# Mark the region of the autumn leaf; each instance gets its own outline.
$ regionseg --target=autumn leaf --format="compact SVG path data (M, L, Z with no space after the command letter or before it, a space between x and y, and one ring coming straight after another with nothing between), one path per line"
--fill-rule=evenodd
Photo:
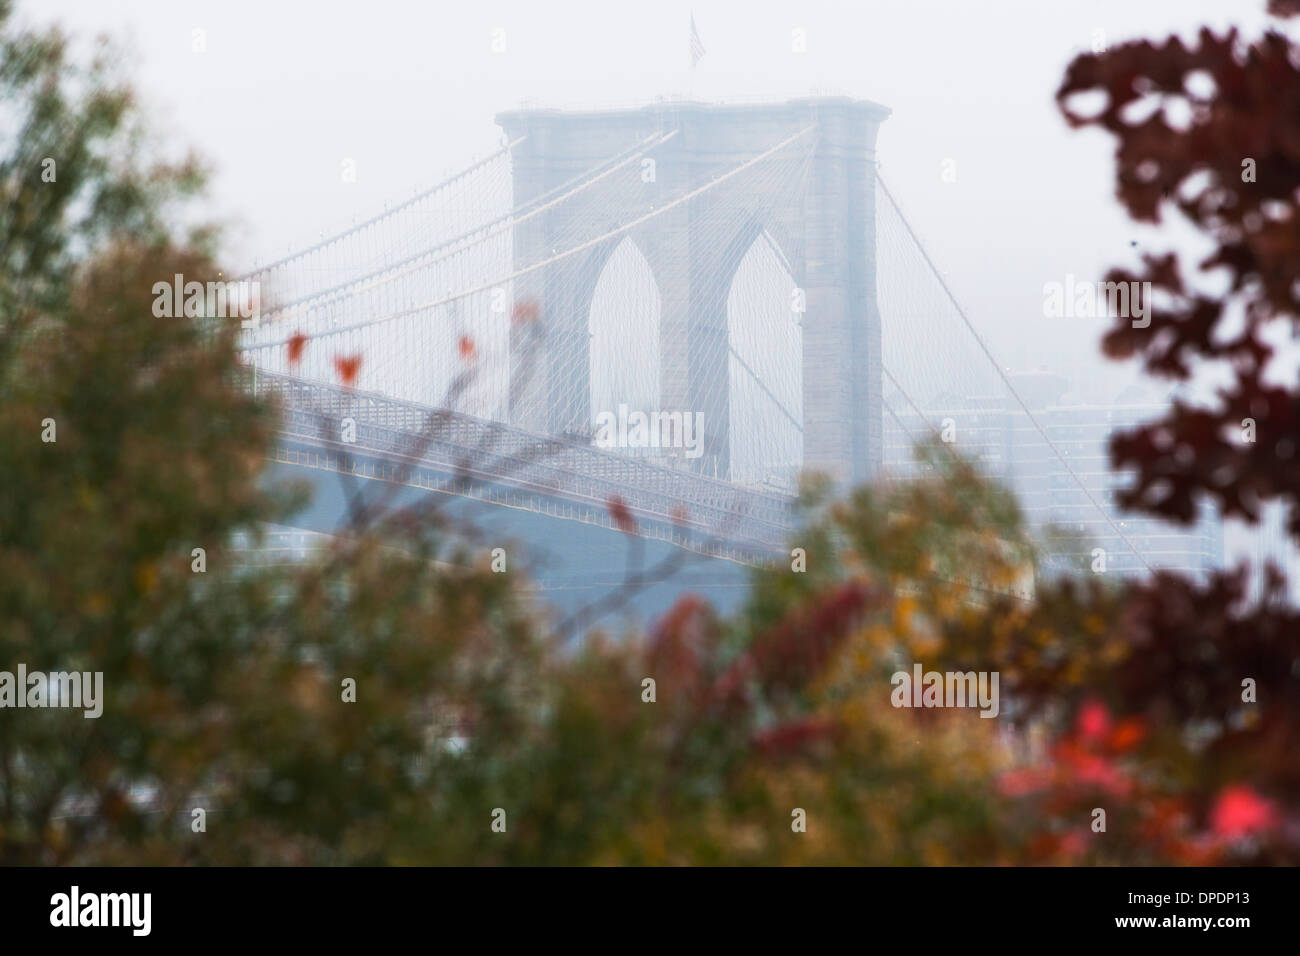
M1118 505L1184 524L1195 521L1205 500L1218 503L1222 517L1258 521L1260 502L1275 500L1291 507L1290 534L1300 536L1300 470L1291 449L1300 421L1300 393L1263 376L1273 351L1265 332L1270 322L1295 326L1298 307L1295 264L1300 253L1299 167L1296 162L1300 108L1300 58L1288 37L1273 31L1249 43L1233 28L1220 37L1203 28L1193 43L1174 35L1159 43L1142 39L1074 58L1056 95L1060 110L1071 127L1100 127L1117 140L1115 179L1118 198L1134 221L1160 223L1164 214L1174 210L1212 244L1209 254L1186 262L1177 253L1143 254L1141 269L1113 268L1104 281L1151 288L1141 320L1120 314L1102 340L1105 355L1118 360L1140 359L1148 373L1173 380L1187 380L1202 361L1221 362L1234 372L1212 407L1174 401L1165 416L1111 436L1112 466L1132 473L1135 480L1118 491ZM1224 271L1226 293L1210 294L1191 280L1194 272ZM1082 94L1106 99L1104 110L1082 114L1073 107ZM1269 11L1282 17L1300 11L1298 0L1273 0ZM1148 101L1158 108L1137 118L1129 106ZM1175 119L1190 104L1188 122Z
M288 360L290 365L296 365L301 359L309 338L299 330L293 334L288 341Z
M997 788L1002 795L1012 798L1018 798L1044 789L1050 785L1052 778L1051 768L1036 766L1009 770L1003 773L997 778Z
M828 664L835 651L841 646L864 611L880 603L884 595L863 581L848 581L833 587L795 608L773 626L756 637L749 651L740 657L721 675L714 688L714 698L726 701L739 693L751 678L767 690L787 691L805 685Z
M135 578L137 587L140 593L146 595L151 595L156 591L159 580L159 575L156 563L149 561L142 561L135 567Z
M693 687L699 679L701 649L713 629L713 621L707 604L698 595L685 594L675 602L657 623L650 637L646 651L646 664L661 680L679 687Z
M637 524L626 504L620 496L614 495L607 500L607 509L617 529L625 534L634 534L637 529Z
M1210 814L1211 827L1218 836L1230 839L1245 837L1274 827L1278 821L1277 810L1271 802L1262 798L1249 786L1238 784L1226 787L1219 795Z
M1119 722L1112 732L1108 743L1111 750L1117 753L1124 753L1134 749L1145 737L1145 728L1142 721L1136 718L1130 718Z
M342 383L349 386L354 385L362 360L361 354L350 356L335 356L334 361L334 367Z
M1080 708L1077 719L1077 728L1080 735L1084 740L1091 742L1098 742L1108 733L1110 726L1110 718L1106 707L1098 701L1088 701Z
M815 742L832 739L839 733L840 727L834 720L823 718L808 718L797 720L764 730L754 737L754 746L766 756L779 756L796 754Z

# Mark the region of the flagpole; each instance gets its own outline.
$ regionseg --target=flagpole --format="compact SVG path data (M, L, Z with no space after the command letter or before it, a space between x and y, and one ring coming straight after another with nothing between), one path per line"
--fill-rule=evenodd
M688 93L687 98L690 102L694 100L694 86L695 72L697 61L694 43L695 42L696 30L692 12L690 16L690 35L688 41Z
M688 89L688 98L694 100L694 83L697 64L706 52L698 33L692 12L690 16L690 29L688 41L689 70Z

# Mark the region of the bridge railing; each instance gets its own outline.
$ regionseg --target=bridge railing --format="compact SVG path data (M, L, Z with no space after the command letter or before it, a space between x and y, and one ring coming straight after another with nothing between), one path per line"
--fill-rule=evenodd
M767 549L781 548L794 527L790 497L739 488L726 482L606 451L569 438L543 436L495 421L290 376L260 372L255 376L255 392L277 396L284 410L283 432L301 440L359 454L369 452L424 463L472 478L517 486L546 495L585 499L604 507L615 495L638 517L691 526L705 534L753 542ZM355 444L342 442L342 422L350 417L356 427Z

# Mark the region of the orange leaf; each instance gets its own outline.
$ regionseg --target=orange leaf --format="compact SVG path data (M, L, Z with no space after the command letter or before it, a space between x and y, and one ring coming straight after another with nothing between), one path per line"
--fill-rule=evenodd
M470 362L474 360L476 352L475 345L473 339L467 335L462 335L459 340L459 352L463 361Z
M1123 753L1133 749L1145 738L1145 728L1140 718L1128 718L1119 722L1111 735L1109 742L1110 748L1116 752Z
M358 354L351 356L335 356L334 361L334 366L343 384L350 386L354 384L361 365L362 356Z

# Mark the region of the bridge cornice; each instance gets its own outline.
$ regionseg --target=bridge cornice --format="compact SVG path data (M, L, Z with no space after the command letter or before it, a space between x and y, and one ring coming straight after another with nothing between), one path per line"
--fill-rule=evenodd
M738 120L803 119L819 112L838 112L859 115L865 119L881 122L893 113L888 107L870 100L843 96L824 96L795 98L767 103L714 103L690 100L656 102L637 107L610 109L572 110L546 107L513 109L500 112L495 117L497 124L508 129L518 126L542 126L559 123L568 124L598 123L606 125L622 117L637 121L654 120L666 116L706 115L713 120L732 117Z

